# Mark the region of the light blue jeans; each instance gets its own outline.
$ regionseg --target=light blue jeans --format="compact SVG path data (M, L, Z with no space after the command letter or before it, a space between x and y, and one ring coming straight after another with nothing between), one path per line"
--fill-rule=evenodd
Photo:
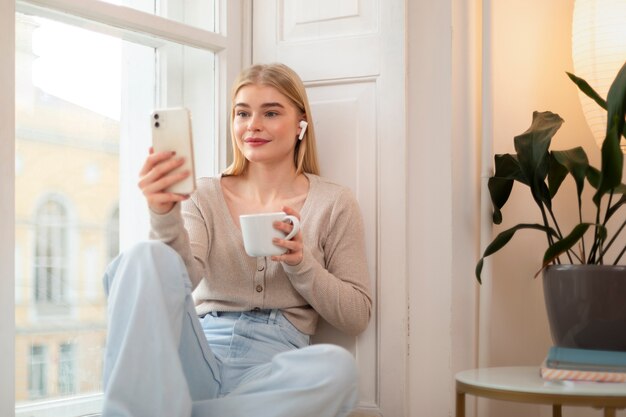
M358 387L355 361L351 354L341 347L327 344L308 346L308 336L300 332L276 309L235 313L211 313L199 320L195 312L191 294L191 284L183 261L175 251L165 244L155 241L141 243L120 255L107 269L104 278L105 289L108 295L108 317L109 325L104 364L104 417L239 417L346 416L356 404Z

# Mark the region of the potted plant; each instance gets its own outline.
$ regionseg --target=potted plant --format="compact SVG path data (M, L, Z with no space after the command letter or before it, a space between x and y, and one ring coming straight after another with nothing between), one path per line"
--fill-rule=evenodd
M480 284L484 258L503 248L519 230L528 229L539 231L546 235L547 247L537 275L543 271L544 294L553 341L560 346L615 350L626 350L626 265L626 246L620 236L626 226L626 220L620 210L626 202L626 185L622 184L623 155L620 145L622 136L626 137L625 121L626 109L626 62L612 83L606 100L600 97L586 81L568 73L571 80L586 94L607 110L607 133L601 148L601 166L599 170L590 165L585 151L580 147L564 150L550 150L551 140L564 121L559 115L551 112L534 112L531 127L513 140L517 154L495 154L495 173L487 182L494 210L493 223L502 223L502 211L516 182L528 187L541 215L542 223L521 223L498 234L485 250L477 264L475 274ZM569 176L576 184L577 204L571 208L578 211L578 224L565 231L557 220L552 204L564 180ZM595 190L590 202L596 207L593 219L583 219L583 192L586 182ZM610 219L618 220L607 227Z

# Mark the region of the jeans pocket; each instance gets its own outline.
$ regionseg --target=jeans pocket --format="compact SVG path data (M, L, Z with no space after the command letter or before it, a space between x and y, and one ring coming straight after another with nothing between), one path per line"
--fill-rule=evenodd
M302 348L308 346L310 343L310 336L305 334L301 332L282 315L277 321L276 326L282 337L288 344L296 348Z

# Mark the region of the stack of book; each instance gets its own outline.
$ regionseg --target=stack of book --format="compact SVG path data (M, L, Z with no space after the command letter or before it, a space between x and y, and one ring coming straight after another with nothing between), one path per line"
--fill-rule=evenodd
M610 351L557 347L551 347L545 360L541 367L541 375L543 379L548 380L596 381L603 382L626 382L626 352L620 351Z

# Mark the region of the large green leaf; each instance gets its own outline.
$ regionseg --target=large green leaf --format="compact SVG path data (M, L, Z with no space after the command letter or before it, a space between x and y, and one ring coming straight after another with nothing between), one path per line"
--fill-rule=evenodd
M614 189L614 193L619 194L626 194L626 184L623 183Z
M573 74L566 72L568 76L578 87L582 92L597 103L601 107L605 110L607 110L607 104L606 100L601 97L584 79L578 77ZM626 125L622 131L622 135L626 138Z
M614 214L619 210L619 208L623 206L626 202L626 194L621 193L623 194L622 195L618 202L613 205L607 209L606 219L608 220Z
M507 244L518 230L527 229L533 229L542 231L553 236L557 236L556 232L551 227L547 227L539 224L519 224L498 234L494 240L488 245L484 252L482 257L479 260L476 266L475 272L476 278L480 284L481 282L481 274L483 266L484 258L493 254L499 250Z
M494 210L492 216L492 220L494 224L500 224L502 221L502 214L501 209L508 199L510 195L514 182L513 180L491 177L488 181L488 186Z
M493 177L515 180L526 184L528 183L527 179L524 177L516 154L496 154L494 157L495 172Z
M599 170L592 166L589 166L586 175L586 177L592 187L597 190L600 184L601 176L601 174Z
M581 239L592 224L590 223L581 223L576 225L570 234L566 236L562 239L556 242L547 249L544 255L543 262L543 268L549 264L559 256L569 250ZM604 230L604 236L606 236L606 229L599 225L601 234Z
M584 79L578 77L571 73L567 72L566 73L568 76L578 87L583 93L593 100L604 109L607 110L607 105L606 100L601 97Z
M592 187L597 190L600 184L601 174L599 170L589 165L586 175L586 177ZM606 193L612 192L618 194L626 194L626 184L623 183L611 190L606 191Z
M620 207L626 204L626 184L622 184L611 190L607 190L606 193L614 192L613 194L621 195L620 200L607 209L606 214L606 220L610 219L612 215L616 213ZM597 190L599 186L600 182L600 171L593 167L589 165L586 177L590 184Z
M488 181L488 187L492 203L494 208L494 212L492 217L495 224L500 224L502 220L502 216L501 209L505 204L509 197L515 180L522 182L524 181L516 156L509 154L500 154L494 156L495 173Z
M548 111L544 112L539 112L535 111L533 114L533 120L530 127L522 134L514 138L514 142L521 171L528 180L533 197L538 204L542 202L551 208L551 202L549 190L545 183L545 179L548 173L549 167L549 155L548 150L553 136L563 123L563 119L557 114Z
M602 146L602 160L600 184L596 193L593 198L594 203L599 207L601 201L602 195L621 184L621 180L623 167L623 155L620 145L621 136L625 126L626 106L626 62L621 68L613 82L609 90L607 98L607 134Z
M562 183L567 176L568 172L567 168L558 162L554 156L554 151L550 153L550 159L548 175L548 186L551 198L554 198L560 187Z
M582 147L577 147L563 151L553 151L552 155L559 165L563 166L573 177L577 188L578 201L580 202L584 186L584 182L589 168L589 162L586 154Z

